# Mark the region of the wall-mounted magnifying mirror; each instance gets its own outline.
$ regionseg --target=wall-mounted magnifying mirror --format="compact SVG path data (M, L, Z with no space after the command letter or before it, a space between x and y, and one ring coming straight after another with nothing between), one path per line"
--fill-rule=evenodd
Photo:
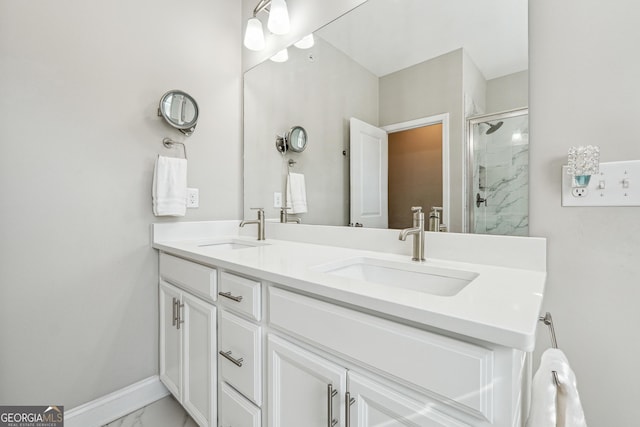
M164 94L161 98L158 111L158 115L163 117L169 125L179 130L187 136L191 135L195 129L197 123L199 110L196 101L188 94L179 90L171 90Z
M294 152L302 152L306 147L308 140L306 131L303 127L299 126L293 126L289 131L285 133L282 137L278 136L276 140L276 147L278 151L282 153L290 150Z
M307 142L307 132L303 127L299 126L295 126L286 134L286 139L290 149L295 152L302 152L306 148Z

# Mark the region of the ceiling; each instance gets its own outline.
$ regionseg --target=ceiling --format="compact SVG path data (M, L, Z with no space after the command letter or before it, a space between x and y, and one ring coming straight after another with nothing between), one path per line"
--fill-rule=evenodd
M316 32L321 37L347 54L377 76L383 76L460 48L468 54L487 80L528 69L528 0L369 0L362 5Z

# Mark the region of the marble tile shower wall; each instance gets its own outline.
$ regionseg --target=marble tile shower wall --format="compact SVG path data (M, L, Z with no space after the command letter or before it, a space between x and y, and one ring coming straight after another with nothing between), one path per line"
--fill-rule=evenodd
M524 134L521 140L517 140L513 136L518 130L515 123L509 123L505 121L504 127L493 135L484 136L488 141L474 153L476 157L476 164L484 167L482 182L480 184L480 171L478 166L476 183L481 194L484 193L487 200L487 206L475 210L475 228L478 233L521 236L528 236L528 135ZM484 191L479 185L483 183Z

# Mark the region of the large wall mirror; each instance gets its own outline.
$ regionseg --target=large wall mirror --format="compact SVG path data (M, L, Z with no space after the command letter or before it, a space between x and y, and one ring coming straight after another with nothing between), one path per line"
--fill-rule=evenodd
M477 209L493 209L494 218L485 222L483 232L502 221L512 202L500 202L489 189L528 178L528 122L511 126L505 121L511 111L525 111L528 101L527 0L369 0L313 33L313 45L307 48L289 47L287 62L266 61L247 71L244 77L244 215L249 216L251 207L264 207L267 218L278 218L280 209L274 206L274 193L284 193L287 173L305 174L307 212L299 215L303 224L347 226L354 223L354 196L372 189L380 195L368 204L359 202L363 210L387 210L385 218L370 227L403 228L411 225L410 206L421 205L427 213L431 207L442 205L444 222L452 232L475 231L469 228L469 217L479 218L489 214L475 209L469 194L485 200ZM295 124L305 128L312 143L304 152L278 152L274 141ZM364 157L373 158L386 175L382 178L364 173L359 181L350 177ZM369 126L387 135L386 151L374 147L378 137L369 137ZM491 138L480 152L469 145L472 140L478 145L481 137ZM517 132L521 142L515 149L510 142ZM519 203L526 205L527 191L525 186ZM517 172L509 172L517 156L519 162ZM526 234L526 226L517 233L501 232L495 234ZM384 180L375 185L357 185ZM491 163L481 164L474 156ZM369 147L363 151L360 142ZM500 120L507 124L496 126Z

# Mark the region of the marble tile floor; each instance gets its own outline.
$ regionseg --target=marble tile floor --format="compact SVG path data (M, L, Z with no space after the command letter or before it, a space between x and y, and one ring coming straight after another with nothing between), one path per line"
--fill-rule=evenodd
M178 402L172 396L168 396L149 405L123 417L108 424L102 427L198 427L191 417L187 414Z

